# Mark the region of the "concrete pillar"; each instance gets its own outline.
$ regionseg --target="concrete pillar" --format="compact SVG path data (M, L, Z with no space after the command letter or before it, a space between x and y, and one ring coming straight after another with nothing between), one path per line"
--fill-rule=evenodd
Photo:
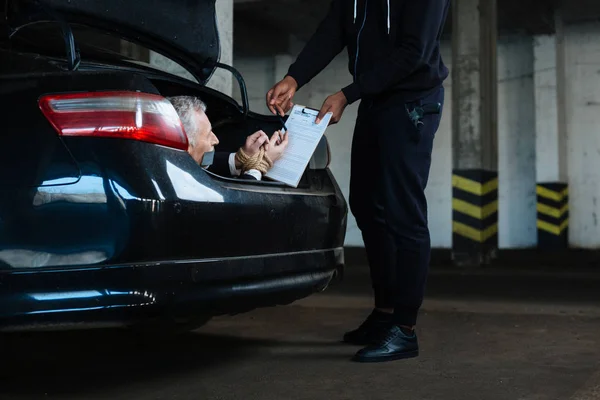
M537 234L537 246L542 249L559 249L568 247L568 205L566 121L565 51L564 28L560 12L556 12L556 34L535 37L535 76L536 124Z
M530 248L535 247L537 241L536 218L536 153L534 82L534 49L532 35L516 34L499 37L498 50L498 178L499 183L498 194L498 248L503 249Z
M452 170L452 154L453 150L452 141L452 126L453 92L452 79L447 79L444 84L445 92L444 109L438 130L433 145L432 159L428 183L425 192L428 205L428 222L432 247L440 249L452 249L452 176L447 172ZM445 64L451 67L452 61L451 40L443 40L441 44L441 54Z
M219 33L220 45L220 62L231 66L233 62L233 10L234 4L233 0L217 0L216 5L217 23ZM233 84L237 84L232 75L229 71L218 69L211 78L207 85L208 86L231 97L232 93Z
M534 77L535 87L536 125L536 177L538 182L550 182L564 180L564 166L560 164L559 153L565 149L560 147L559 138L557 88L557 41L555 35L543 35L534 37L535 69Z
M570 246L578 248L593 249L600 249L600 72L600 26L595 21L564 26L565 66L565 122L568 139L567 155L569 211L568 233Z
M489 262L495 253L498 243L497 235L498 219L497 206L498 192L497 101L497 0L454 0L453 5L452 98L453 150L453 258L457 265L476 266Z

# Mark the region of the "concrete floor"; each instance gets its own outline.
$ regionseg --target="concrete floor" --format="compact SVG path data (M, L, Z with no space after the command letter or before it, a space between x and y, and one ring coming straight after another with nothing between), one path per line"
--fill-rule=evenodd
M498 269L466 272L444 270L433 272L419 326L421 357L412 360L372 365L353 364L348 360L358 348L339 343L341 333L362 321L370 304L367 274L365 268L352 268L343 284L290 306L260 310L239 316L216 318L197 332L174 338L141 338L119 331L103 331L12 335L4 339L0 365L0 399L7 399L240 399L361 399L544 400L549 399L582 400L600 399L600 272L535 271Z

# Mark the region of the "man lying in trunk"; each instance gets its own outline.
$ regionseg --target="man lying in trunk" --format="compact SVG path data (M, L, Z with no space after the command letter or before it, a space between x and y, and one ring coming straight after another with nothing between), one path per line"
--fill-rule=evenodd
M244 146L235 153L222 152L216 151L214 147L219 144L219 140L212 130L212 126L206 114L206 105L198 98L191 96L176 96L167 98L173 105L181 120L189 142L188 152L199 165L218 175L236 177L253 180L261 180L264 175L282 155L288 144L288 138L287 133L275 132L270 139L263 131L256 132L247 138Z

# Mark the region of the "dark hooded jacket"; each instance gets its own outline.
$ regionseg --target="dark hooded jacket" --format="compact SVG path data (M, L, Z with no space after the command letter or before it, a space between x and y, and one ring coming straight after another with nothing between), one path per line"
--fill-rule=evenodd
M299 88L305 85L330 63L346 47L350 58L348 68L354 79L351 84L342 89L350 104L362 98L375 98L391 94L399 95L406 101L413 101L438 89L449 74L440 54L440 40L450 5L450 0L333 0L325 17L312 37L287 73L298 82Z

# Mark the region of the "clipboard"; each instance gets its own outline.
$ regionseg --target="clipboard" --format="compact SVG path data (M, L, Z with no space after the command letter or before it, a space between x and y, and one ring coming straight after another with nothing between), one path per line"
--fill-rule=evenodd
M315 122L319 110L300 105L294 105L286 122L288 130L288 146L280 159L276 161L271 169L264 175L269 179L280 182L292 187L297 188L301 178L326 130L333 114L328 112L318 125Z

